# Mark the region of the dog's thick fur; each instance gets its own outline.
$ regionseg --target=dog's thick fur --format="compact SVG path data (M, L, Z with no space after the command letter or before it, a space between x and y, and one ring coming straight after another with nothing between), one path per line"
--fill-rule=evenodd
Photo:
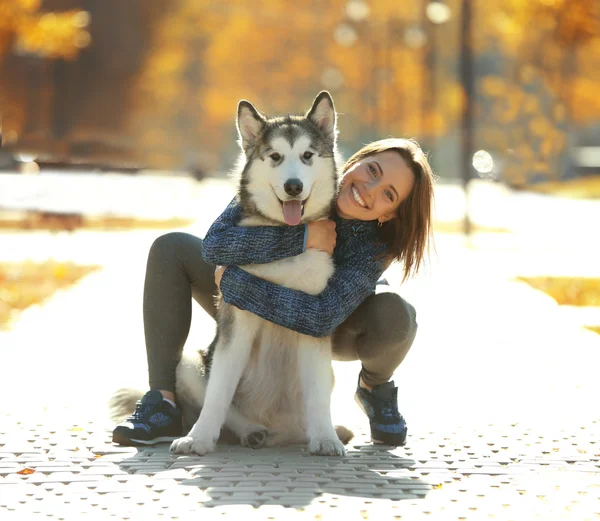
M353 436L346 428L335 429L331 422L330 399L333 386L331 337L316 338L289 330L218 299L217 334L207 353L185 354L177 369L176 395L183 414L184 428L192 427L188 435L173 441L171 452L204 454L213 450L224 426L243 444L254 448L295 443L308 443L311 454L344 455L344 446ZM242 150L240 165L238 199L243 211L242 226L266 226L306 223L328 216L336 194L338 166L336 116L332 99L327 92L321 92L306 115L265 118L246 100L238 104L237 126ZM269 263L241 266L245 271L276 284L315 295L323 291L334 270L332 258L323 251L308 250L299 255ZM284 204L292 205L292 217L284 212Z

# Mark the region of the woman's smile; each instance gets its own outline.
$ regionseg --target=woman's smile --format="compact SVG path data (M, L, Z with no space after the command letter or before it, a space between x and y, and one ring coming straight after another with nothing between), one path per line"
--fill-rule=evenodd
M355 204L362 208L368 208L367 204L361 196L355 184L351 184L351 189L349 192L349 196L350 194L351 198Z

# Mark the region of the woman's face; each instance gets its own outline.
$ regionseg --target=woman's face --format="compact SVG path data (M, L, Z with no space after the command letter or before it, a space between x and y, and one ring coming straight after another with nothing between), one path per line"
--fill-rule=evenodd
M346 219L356 219L365 221L379 219L382 223L394 217L396 210L401 202L409 196L414 184L414 175L404 160L396 150L389 150L363 158L344 174L340 184L340 189L336 204L339 215Z

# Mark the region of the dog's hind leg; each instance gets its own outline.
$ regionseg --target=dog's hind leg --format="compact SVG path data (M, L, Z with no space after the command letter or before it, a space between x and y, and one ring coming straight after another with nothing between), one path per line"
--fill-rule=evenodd
M248 362L258 324L258 317L227 305L226 313L230 314L226 318L232 322L235 316L235 323L230 325L227 335L219 335L219 340L214 353L203 406L198 420L187 435L174 441L171 446L171 452L178 453L188 453L192 452L202 455L214 450L215 445L231 407L233 396Z
M307 435L309 442L309 449L312 454L341 456L345 454L344 446L337 435L331 419L331 394L333 386L333 376L330 338L317 338L302 336L299 347L299 366L306 417Z
M255 449L261 448L266 443L268 436L268 431L264 426L253 423L241 413L232 405L228 410L224 424L227 427L238 436L242 445Z

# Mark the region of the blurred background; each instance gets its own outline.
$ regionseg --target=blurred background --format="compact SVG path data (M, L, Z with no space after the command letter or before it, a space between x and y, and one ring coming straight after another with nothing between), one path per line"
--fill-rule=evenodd
M224 207L233 191L226 177L238 153L235 119L237 102L244 97L268 114L305 111L322 88L331 91L339 113L340 147L345 158L367 142L388 136L416 138L427 152L437 176L436 237L439 245L469 236L469 247L488 248L496 265L509 262L498 251L514 253L514 275L567 276L541 281L557 289L559 302L600 306L600 282L594 277L600 262L596 238L600 216L600 5L597 0L311 0L303 2L281 0L216 2L201 0L0 0L0 220L3 260L74 258L59 248L78 244L73 238L78 231L163 230L195 225L201 234ZM7 284L23 274L23 267L5 268L5 291L0 301L6 310L22 290L6 292ZM65 231L71 239L42 248L32 238L44 230L56 238ZM62 267L62 278L73 270ZM111 242L101 254L115 249Z
M195 0L0 0L0 51L2 98L2 167L33 157L40 164L82 164L123 169L149 168L190 171L196 175L228 169L237 150L234 120L236 102L244 97L269 114L303 110L321 88L332 92L340 114L340 144L346 155L367 142L387 135L415 137L428 150L439 177L461 179L465 176L464 138L470 159L480 149L475 172L519 188L600 174L600 7L596 0L417 0L402 2L379 0L313 0L301 3L284 0L218 2Z

